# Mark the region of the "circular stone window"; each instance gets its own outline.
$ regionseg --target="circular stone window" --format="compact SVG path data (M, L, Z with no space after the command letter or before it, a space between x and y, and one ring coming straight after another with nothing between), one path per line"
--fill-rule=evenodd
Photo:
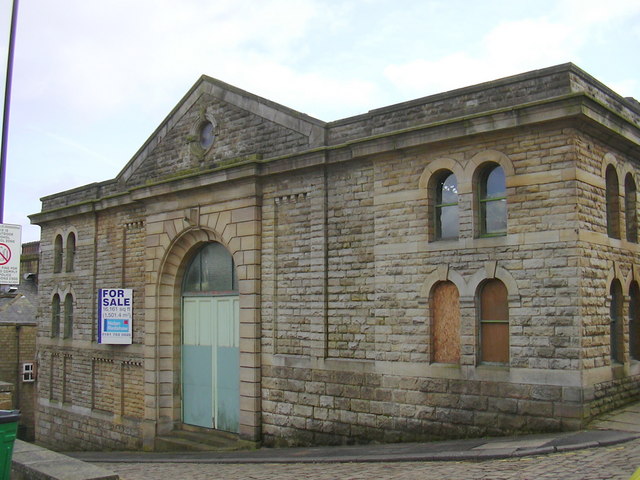
M207 149L212 146L215 137L214 132L214 128L213 124L209 121L202 123L200 128L199 139L200 145L203 149Z

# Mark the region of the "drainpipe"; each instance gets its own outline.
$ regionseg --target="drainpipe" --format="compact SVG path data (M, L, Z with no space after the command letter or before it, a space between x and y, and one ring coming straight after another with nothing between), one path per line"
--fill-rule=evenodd
M21 378L21 364L20 357L21 359L20 350L20 336L21 326L16 324L15 329L16 327L16 387L15 392L16 392L14 404L18 410L20 407L20 402Z

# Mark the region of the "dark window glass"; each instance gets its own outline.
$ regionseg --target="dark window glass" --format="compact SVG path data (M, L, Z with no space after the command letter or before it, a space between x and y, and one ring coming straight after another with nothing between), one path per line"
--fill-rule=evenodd
M505 198L506 196L506 186L505 177L503 169L499 166L496 166L490 170L487 176L486 185L486 198L490 199Z
M640 288L637 281L632 281L630 289L629 322L629 340L631 357L636 360L640 360Z
M238 289L234 263L232 257L225 247L219 243L214 242L206 245L198 252L191 262L187 270L183 285L183 293L188 294L204 294L202 293L214 294L237 293Z
M611 355L612 362L623 363L623 327L622 323L623 317L623 297L621 283L617 280L613 280L610 291L611 298L610 313L610 333Z
M63 334L64 338L71 338L73 333L73 298L71 294L67 294L65 298L64 307L64 332Z
M480 344L481 353L480 357L482 362L499 363L505 364L509 362L509 323L508 296L506 287L500 280L492 279L481 285L479 298L480 302Z
M446 172L441 175L437 184L435 212L436 210L436 238L440 239L457 238L459 234L458 206L458 193L457 180L454 174L450 172Z
M626 228L626 233L627 241L637 243L638 241L637 204L637 191L635 182L631 174L627 174L625 181L625 206Z
M619 187L618 178L615 168L609 164L606 171L606 210L607 232L609 237L619 239L620 237L620 222Z
M479 193L479 203L481 230L481 234L486 235L500 235L506 233L507 225L506 192L506 184L504 170L499 165L494 165L486 168L480 178Z
M75 256L76 248L76 239L74 233L69 233L67 238L66 251L66 263L65 268L67 272L72 272L74 269Z
M63 249L63 240L61 235L57 235L54 241L54 264L53 269L54 273L58 273L62 271Z
M214 135L214 128L212 122L206 122L201 126L200 131L200 144L202 148L207 149L213 144L215 136Z
M58 337L60 334L60 298L58 294L54 294L52 302L52 316L51 337Z

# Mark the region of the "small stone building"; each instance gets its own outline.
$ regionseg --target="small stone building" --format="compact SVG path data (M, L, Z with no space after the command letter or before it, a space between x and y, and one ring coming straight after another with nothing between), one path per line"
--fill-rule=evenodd
M0 384L0 409L19 409L21 413L18 432L18 437L24 440L33 440L35 435L35 416L36 344L37 326L36 317L38 297L37 292L38 252L39 246L38 242L31 242L22 245L22 251L20 262L21 284L12 286L6 285L0 286Z
M326 123L208 77L200 78L116 178L45 197L32 222L41 226L38 411L37 434L40 443L67 448L156 448L157 438L194 426L205 432L226 431L269 445L401 441L582 428L592 417L637 398L640 391L640 247L638 243L637 186L640 181L640 103L620 96L570 63L377 109L358 116ZM132 344L99 344L99 289L132 290Z

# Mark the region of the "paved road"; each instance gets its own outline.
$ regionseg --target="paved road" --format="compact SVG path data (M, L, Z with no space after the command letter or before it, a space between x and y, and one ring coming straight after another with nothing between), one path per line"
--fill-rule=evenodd
M464 480L476 479L489 480L538 480L542 479L611 480L628 480L640 464L640 439L614 446L594 448L561 453L512 459L477 462L412 462L366 463L280 464L215 464L193 463L95 463L119 474L123 480L140 480L217 479L232 480L236 479L319 480L338 479L342 480L405 479L427 480L431 479Z

